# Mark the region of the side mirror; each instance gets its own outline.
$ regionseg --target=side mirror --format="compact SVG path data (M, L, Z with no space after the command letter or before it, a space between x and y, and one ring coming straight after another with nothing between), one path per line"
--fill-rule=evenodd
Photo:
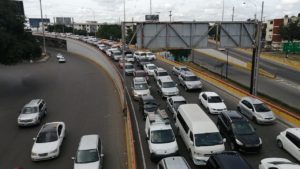
M223 138L223 143L226 143L226 138Z
M71 157L72 160L75 160L75 157Z
M193 144L193 141L190 140L189 143L192 147Z
M36 138L34 136L33 141L36 141Z
M99 156L103 158L104 156L104 154L102 154Z

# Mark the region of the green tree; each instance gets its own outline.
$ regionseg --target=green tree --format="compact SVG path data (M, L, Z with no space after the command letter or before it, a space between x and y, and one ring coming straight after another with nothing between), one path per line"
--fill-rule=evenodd
M280 34L283 40L293 41L296 40L300 40L300 29L299 20L296 20L298 21L287 23L289 24L285 26L281 25L279 31Z
M131 28L127 30L126 43L128 44L130 42L131 38L132 40L131 44L136 44L137 40L136 39L136 35L134 38L133 36L136 30L136 26L134 26L132 30Z
M1 0L0 3L0 55L0 63L8 65L15 64L24 60L36 59L41 56L41 50L38 44L35 39L30 32L24 31L25 16L17 15L17 8L11 0Z
M104 39L117 40L121 39L122 34L121 31L121 26L116 24L114 25L105 25L101 26L101 27L98 31L96 35L98 37Z

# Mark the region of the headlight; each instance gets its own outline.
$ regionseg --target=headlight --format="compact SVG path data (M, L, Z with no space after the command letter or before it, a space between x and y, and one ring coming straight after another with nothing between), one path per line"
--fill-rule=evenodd
M54 149L56 150L49 152L52 153L56 153L57 151L57 149Z
M260 114L256 114L257 118L262 119L263 119L262 115Z
M235 140L238 145L243 146L244 145L240 140L236 139Z
M32 151L31 155L34 156L38 155L36 154L38 153L33 153Z
M198 153L194 151L193 154L196 156L202 156L202 154L200 153Z
M262 139L260 137L259 139L259 143L261 146L262 142Z

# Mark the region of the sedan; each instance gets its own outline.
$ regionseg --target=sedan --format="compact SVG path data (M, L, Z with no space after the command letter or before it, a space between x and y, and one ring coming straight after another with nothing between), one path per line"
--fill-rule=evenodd
M185 66L174 66L172 69L172 74L177 75L177 76L181 74L180 73L184 72L185 71L191 71Z
M63 122L51 122L53 123L48 123L44 124L38 133L37 137L33 138L34 142L31 152L31 157L32 161L36 161L52 159L58 157L60 153L60 148L62 144L63 140L65 136L65 123Z
M273 123L276 119L276 117L274 115L274 114L271 109L267 107L264 103L257 99L252 97L243 97L239 102L237 108L238 111L243 114L250 119L251 119L257 123L262 124L269 123Z
M208 113L215 114L219 114L227 110L227 108L224 102L217 93L213 92L201 92L199 95L199 99L201 104L210 112Z
M262 159L259 165L259 169L300 169L300 165L292 162L290 160L282 158L264 158L266 159Z
M154 71L157 69L156 65L155 65L151 63L149 64L145 64L143 68L145 72L147 72L149 76L153 76L154 75Z

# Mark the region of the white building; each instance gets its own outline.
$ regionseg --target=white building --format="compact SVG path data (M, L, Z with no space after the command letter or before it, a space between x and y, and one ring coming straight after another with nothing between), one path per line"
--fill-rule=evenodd
M96 21L86 21L86 23L74 23L74 29L81 30L85 30L89 33L93 33L98 31L98 30L101 26L103 24L101 24Z

